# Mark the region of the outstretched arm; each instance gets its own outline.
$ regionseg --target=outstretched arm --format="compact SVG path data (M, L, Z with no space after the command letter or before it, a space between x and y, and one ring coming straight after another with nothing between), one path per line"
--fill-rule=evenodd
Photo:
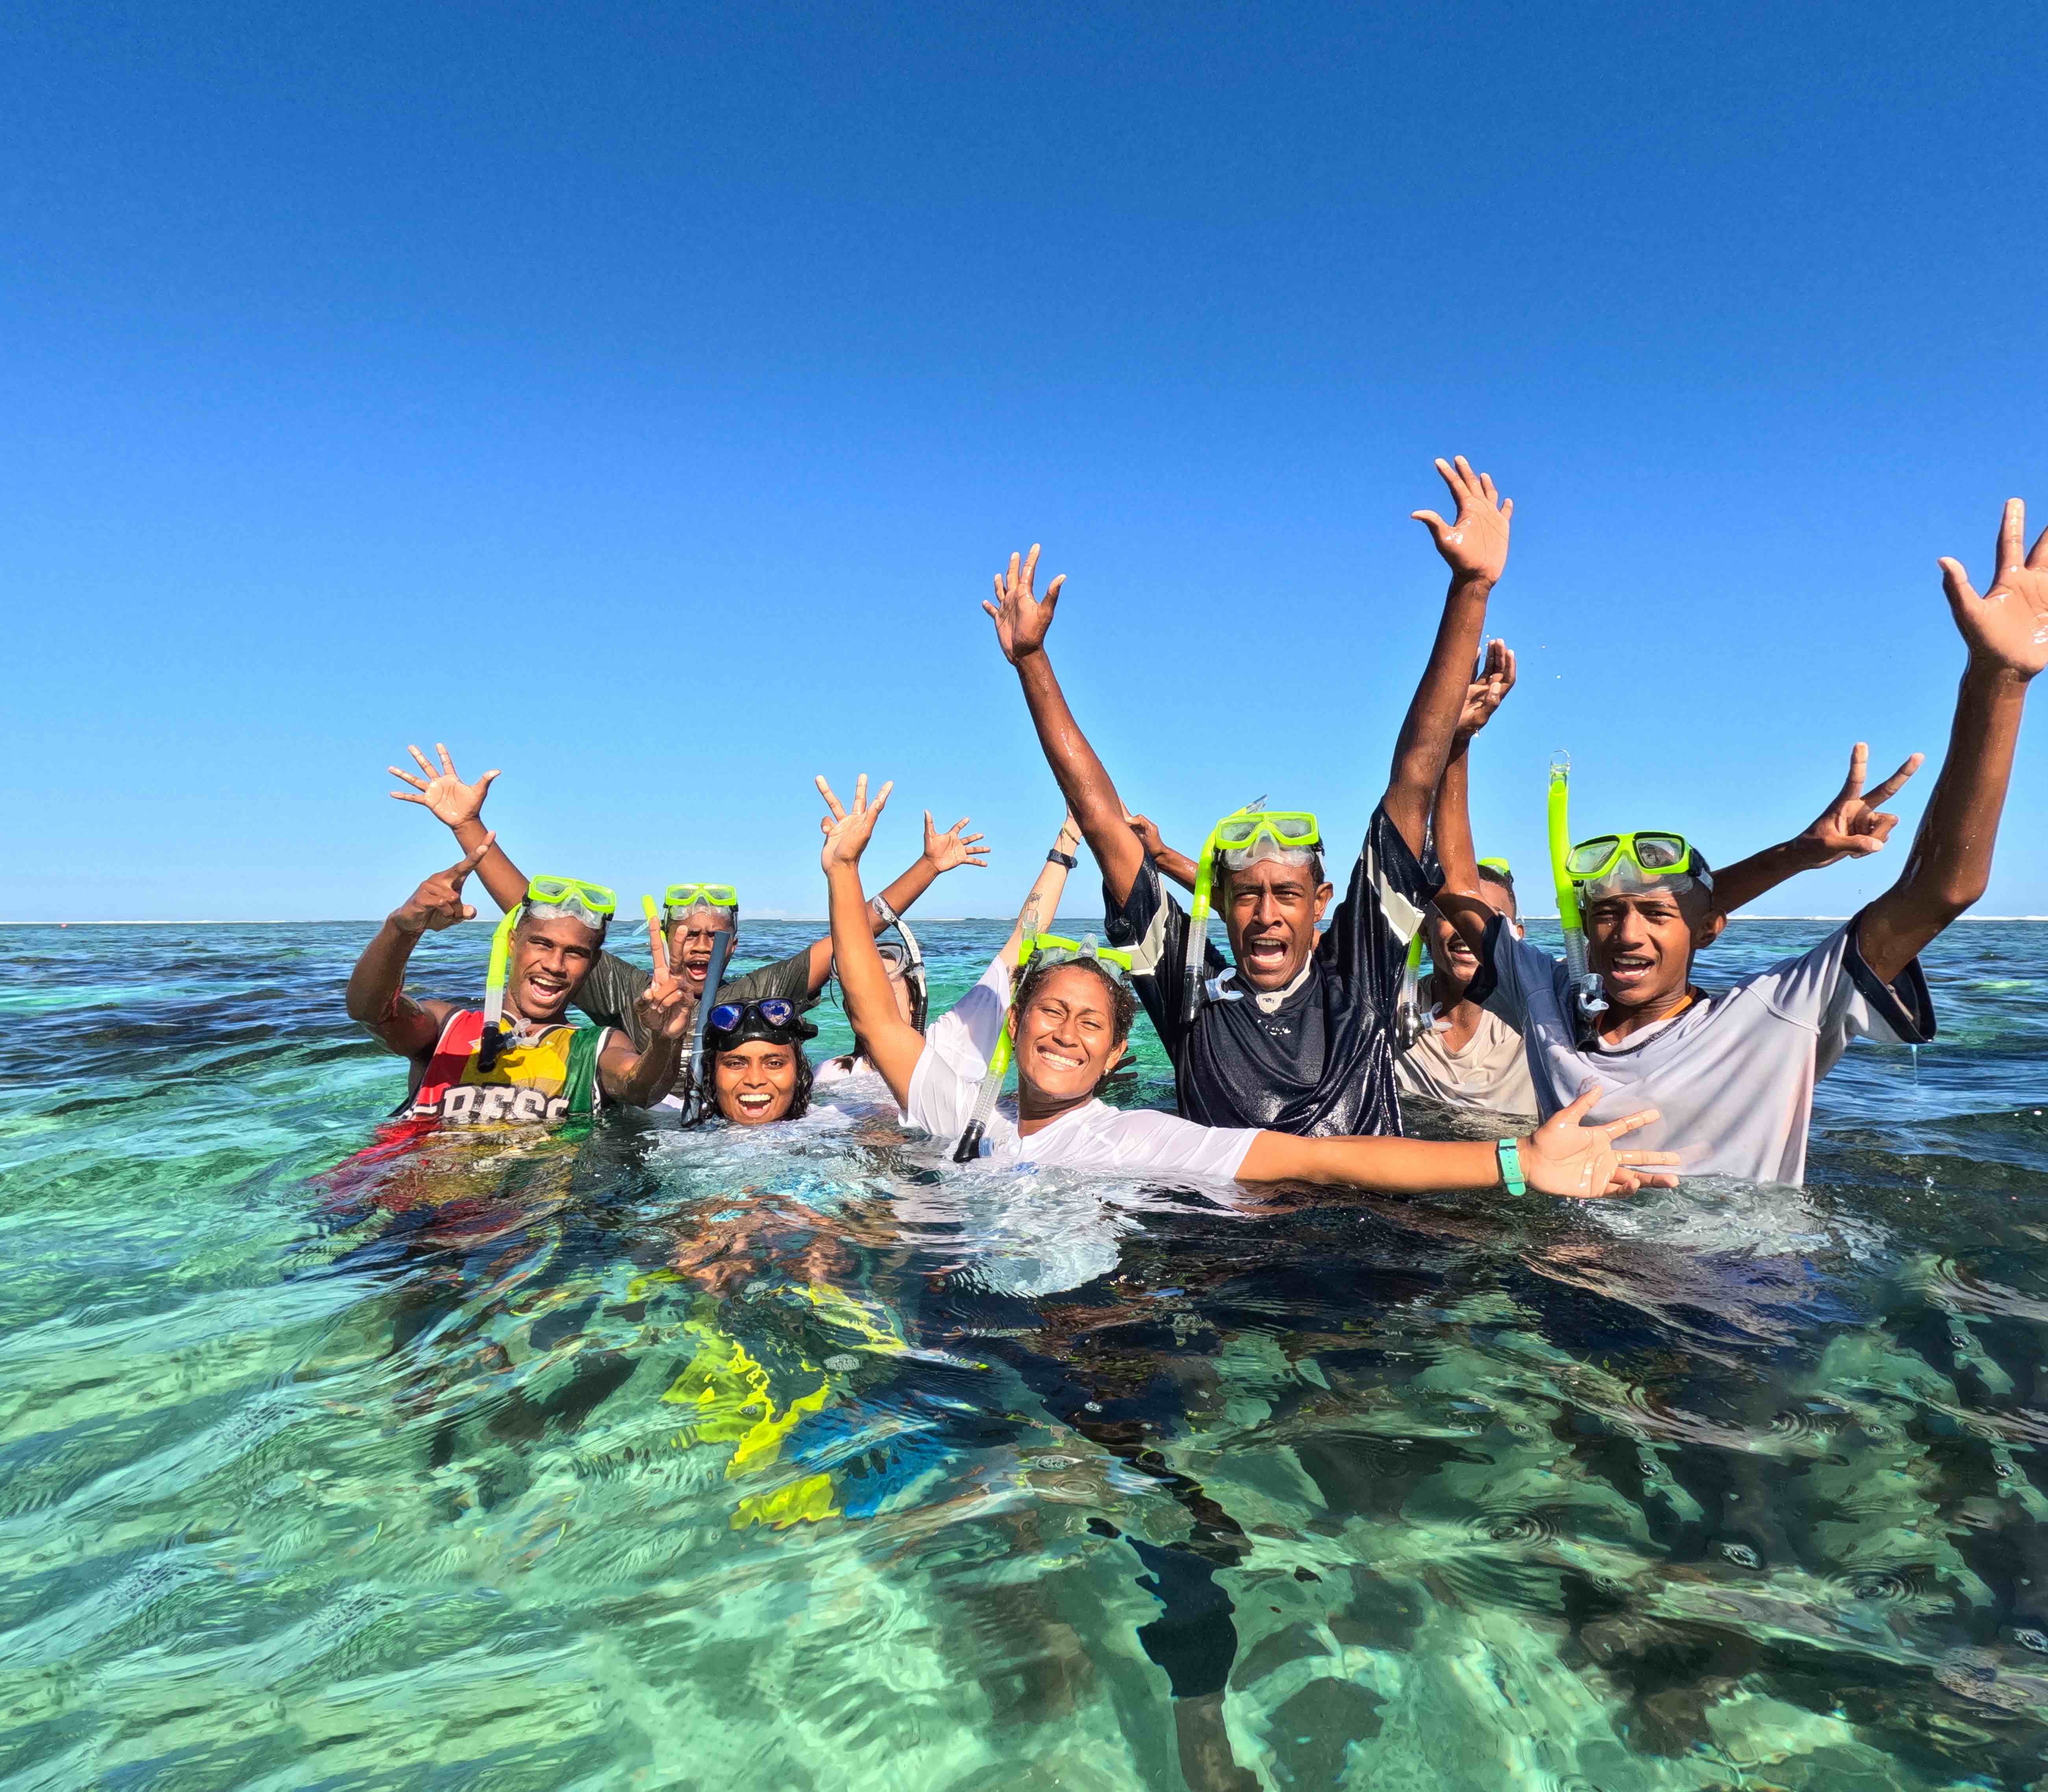
M969 817L963 816L944 833L937 829L930 811L924 812L924 850L917 861L882 891L882 898L896 913L904 913L943 873L964 864L985 869L987 851L980 833L964 834ZM835 952L829 934L809 948L809 994L816 995L831 976ZM871 932L879 934L885 925L879 911L871 907ZM821 820L821 825L829 832L829 818Z
M463 885L490 844L487 835L480 846L455 865L429 878L386 920L355 965L346 990L346 1011L395 1054L417 1058L432 1049L453 1008L444 1002L417 1002L404 994L404 973L411 953L423 932L440 930L474 917L475 910L462 899Z
M502 913L524 901L528 881L481 823L480 812L490 785L500 773L493 768L472 783L462 782L444 744L437 743L438 770L416 745L407 747L424 778L390 766L387 770L411 789L389 793L396 800L419 804L449 826L465 853L486 843L488 848L476 868L479 879Z
M1073 717L1043 649L1065 575L1053 579L1042 600L1034 597L1033 588L1039 549L1035 544L1022 561L1013 553L1007 572L995 576L995 600L982 606L994 620L999 647L1016 671L1046 759L1116 902L1127 900L1144 863L1142 850L1122 818L1126 813L1109 775Z
M1499 498L1490 475L1474 472L1461 456L1453 463L1435 462L1458 507L1451 523L1430 510L1412 513L1428 529L1453 573L1433 651L1399 732L1383 806L1411 851L1420 856L1433 801L1453 749L1454 735L1482 634L1488 596L1505 566L1513 502Z
M1846 857L1867 857L1883 850L1899 818L1879 807L1902 789L1922 763L1925 756L1916 752L1877 787L1865 793L1862 786L1868 771L1868 745L1860 742L1852 747L1848 776L1834 799L1800 835L1713 872L1715 909L1730 915L1798 874L1830 865Z
M1932 939L1980 898L1988 883L2028 685L2048 663L2048 529L2024 557L2025 506L2016 498L2006 504L1997 544L1995 581L1982 597L1972 588L1962 564L1950 557L1941 560L1945 595L1968 650L1946 756L1899 879L1862 912L1857 936L1861 954L1870 969L1887 983L1899 976Z
M830 811L820 860L828 882L833 945L847 1015L863 1052L884 1079L900 1107L908 1104L910 1080L925 1045L923 1038L900 1014L873 936L869 911L859 875L859 861L893 785L886 782L871 805L867 799L867 776L857 778L851 809L844 808L822 775L815 781Z
M1238 1180L1255 1182L1297 1181L1362 1188L1394 1193L1420 1193L1500 1186L1503 1179L1494 1142L1440 1142L1393 1137L1306 1138L1261 1131L1238 1171ZM1529 1188L1538 1193L1583 1198L1634 1192L1643 1185L1672 1185L1677 1178L1660 1169L1680 1162L1674 1152L1616 1151L1613 1140L1658 1118L1657 1110L1644 1110L1602 1125L1582 1125L1583 1117L1605 1092L1595 1084L1517 1144L1521 1168Z

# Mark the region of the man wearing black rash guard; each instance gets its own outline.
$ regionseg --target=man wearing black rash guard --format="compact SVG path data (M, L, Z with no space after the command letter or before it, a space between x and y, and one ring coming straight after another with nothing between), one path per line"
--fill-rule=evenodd
M1175 1068L1179 1112L1208 1126L1260 1128L1309 1136L1400 1133L1391 1038L1406 948L1437 888L1422 861L1432 800L1447 761L1480 642L1489 593L1506 564L1512 505L1462 459L1435 464L1457 505L1453 521L1418 511L1453 574L1435 644L1395 744L1391 773L1342 899L1319 941L1317 929L1332 897L1312 818L1268 812L1278 829L1257 831L1239 851L1219 851L1215 877L1234 964L1207 945L1201 980L1212 993L1187 1020L1181 983L1189 920L1135 833L1110 777L1073 718L1043 649L1063 579L1054 578L1041 600L1032 591L1038 549L996 577L995 603L985 603L1004 654L1016 670L1047 759L1102 871L1109 937L1133 952L1133 981Z

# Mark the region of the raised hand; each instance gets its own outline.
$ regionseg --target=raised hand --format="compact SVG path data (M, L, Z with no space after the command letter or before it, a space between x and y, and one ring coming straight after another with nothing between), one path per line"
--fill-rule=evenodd
M864 772L858 776L851 809L844 807L821 774L814 781L831 813L820 820L824 839L820 863L828 875L837 866L857 865L871 836L874 826L893 788L893 781L885 783L871 803L867 801L867 776Z
M462 782L444 744L436 743L439 770L415 745L407 749L425 777L417 777L394 766L387 768L391 775L412 787L409 790L390 792L393 799L420 804L452 828L478 818L491 782L501 774L496 768L487 771L472 784Z
M962 834L970 819L964 816L944 832L937 832L930 811L924 811L924 856L938 875L965 864L985 868L988 848L979 844L984 838L981 833Z
M1674 1186L1676 1176L1653 1170L1650 1166L1677 1166L1681 1159L1673 1152L1616 1151L1612 1141L1661 1117L1656 1109L1642 1110L1612 1122L1593 1125L1582 1124L1583 1117L1605 1092L1596 1082L1590 1082L1577 1098L1544 1123L1522 1145L1522 1162L1529 1187L1542 1193L1580 1198L1633 1193L1641 1186Z
M1489 642L1477 677L1469 685L1456 729L1456 738L1466 741L1484 727L1514 686L1516 676L1515 654L1497 638Z
M1499 578L1507 561L1513 502L1499 498L1490 475L1474 472L1462 456L1449 464L1439 458L1434 464L1456 503L1456 518L1448 524L1434 511L1418 510L1410 514L1429 528L1438 551L1458 579L1479 580L1491 585Z
M995 622L999 645L1011 665L1040 651L1051 623L1065 575L1052 579L1041 599L1034 595L1034 577L1041 547L1034 543L1022 561L1016 553L1011 555L1007 572L994 576L995 602L983 600L982 607Z
M1854 745L1844 784L1833 801L1798 838L1814 855L1815 866L1832 864L1847 856L1865 857L1882 850L1899 820L1897 815L1881 811L1878 807L1898 793L1922 766L1925 755L1915 752L1880 785L1867 793L1862 789L1868 768L1868 749L1864 743Z
M2029 680L2048 666L2048 529L2044 529L2023 560L2025 510L2023 500L2012 498L2005 504L1996 549L1996 574L1991 588L1980 596L1972 589L1961 563L1949 557L1941 559L1945 589L1954 619L1972 656Z
M685 979L670 963L666 941L658 914L650 900L646 921L654 970L649 983L635 1000L636 1015L644 1038L681 1038L689 1030L696 998Z
M416 934L440 930L474 918L476 910L462 900L462 889L467 878L491 847L495 835L488 835L479 846L456 864L425 879L390 918L401 932Z

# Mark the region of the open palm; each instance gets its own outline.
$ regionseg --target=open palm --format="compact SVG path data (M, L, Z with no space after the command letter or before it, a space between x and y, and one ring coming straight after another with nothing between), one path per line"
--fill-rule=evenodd
M830 813L820 820L824 839L820 864L828 874L837 867L857 864L869 841L877 820L893 789L893 781L884 784L871 803L867 799L867 778L865 773L858 775L851 808L843 805L821 774L813 780Z
M412 787L409 790L390 792L394 799L420 804L452 828L479 817L489 785L500 773L494 768L471 784L460 779L445 745L437 743L438 770L415 745L407 748L425 777L416 776L394 766L387 768L391 775Z
M2029 679L2048 667L2048 529L2036 540L2031 554L2024 554L2025 507L2023 500L2012 498L2004 506L1996 553L1996 571L1992 587L1980 596L1972 588L1962 564L1951 557L1941 559L1945 589L1958 627L1972 654Z
M924 812L924 855L937 872L942 874L963 865L986 866L987 848L979 844L984 839L981 833L964 834L970 818L964 816L943 833L937 829L930 811Z
M1503 572L1507 555L1513 500L1500 498L1489 475L1475 472L1461 455L1449 464L1439 458L1434 464L1456 503L1456 516L1449 524L1434 511L1420 510L1410 514L1429 529L1438 551L1458 577L1495 583Z
M1065 574L1053 578L1042 599L1035 596L1034 588L1040 547L1034 544L1025 557L1012 554L1007 572L999 572L994 578L995 601L983 600L982 607L995 622L999 645L1010 664L1041 650L1056 609Z

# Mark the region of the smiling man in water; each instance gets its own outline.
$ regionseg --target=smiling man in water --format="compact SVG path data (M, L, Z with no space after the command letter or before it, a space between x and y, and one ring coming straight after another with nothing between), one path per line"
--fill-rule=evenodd
M1325 876L1321 829L1307 813L1241 811L1218 828L1200 868L1216 877L1234 963L1200 938L1193 988L1186 975L1191 918L1166 889L1159 867L1135 833L1112 780L1073 718L1044 649L1063 579L1053 579L1041 600L1033 592L1038 548L995 579L995 602L985 603L1005 656L1015 669L1046 758L1102 871L1110 937L1131 951L1133 980L1174 1066L1180 1113L1207 1124L1315 1135L1400 1132L1392 1040L1406 948L1437 887L1422 861L1428 822L1480 642L1488 595L1506 564L1512 505L1462 459L1436 464L1457 506L1453 521L1419 511L1452 575L1434 646L1395 745L1390 778L1327 933L1317 932L1334 892ZM1205 703L1187 725L1206 725L1216 712Z
M1980 597L1956 560L1941 560L1946 597L1968 650L1945 760L1899 880L1816 948L1712 994L1693 982L1696 956L1719 937L1735 901L1696 848L1677 833L1644 832L1596 836L1571 847L1565 866L1584 917L1586 957L1602 1006L1593 1007L1550 955L1516 938L1488 901L1472 857L1461 758L1446 773L1437 835L1447 885L1437 900L1482 962L1470 991L1525 1033L1541 1112L1556 1112L1592 1079L1604 1092L1596 1112L1656 1104L1664 1137L1683 1142L1689 1171L1794 1184L1802 1181L1813 1089L1856 1034L1905 1044L1932 1040L1935 1017L1917 955L1981 897L1988 879L2028 686L2048 663L2048 531L2025 553L2023 506L2015 498L2004 507L1992 588ZM1791 870L1827 862L1828 846L1809 833L1774 851Z

